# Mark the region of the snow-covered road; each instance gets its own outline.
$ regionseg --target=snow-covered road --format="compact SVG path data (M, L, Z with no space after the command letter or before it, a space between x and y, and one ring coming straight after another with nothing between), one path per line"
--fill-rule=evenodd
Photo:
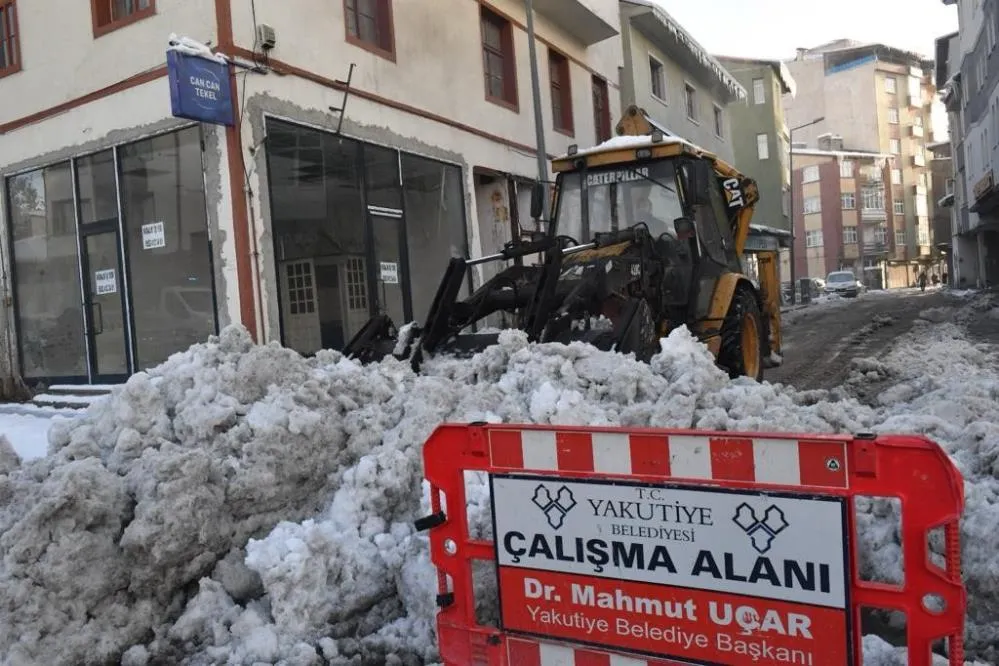
M147 374L135 375L117 395L94 406L76 421L52 421L52 454L17 467L0 455L0 664L118 664L426 664L437 659L433 629L435 584L424 535L413 532L412 520L426 513L419 446L436 425L447 420L853 433L863 430L926 433L946 448L967 478L967 511L963 523L964 573L969 592L969 655L999 665L999 588L994 555L999 549L999 473L992 469L999 454L999 376L995 347L969 339L965 327L993 313L992 303L979 297L970 307L928 310L914 320L911 331L873 357L848 364L847 381L836 390L800 391L788 386L727 379L701 344L681 330L664 342L664 351L647 365L580 345L530 346L520 334L505 333L501 345L467 361L433 360L419 377L392 360L362 368L330 352L309 361L276 346L254 347L240 329L226 329L219 340L195 347ZM866 575L898 579L897 514L879 505L862 514L861 563ZM469 480L469 516L476 530L490 530L488 487L480 480ZM873 636L865 638L865 665L905 664L904 655ZM22 416L6 423L0 415L0 433L17 426L37 434ZM484 597L494 579L484 576ZM889 308L897 296L881 295Z

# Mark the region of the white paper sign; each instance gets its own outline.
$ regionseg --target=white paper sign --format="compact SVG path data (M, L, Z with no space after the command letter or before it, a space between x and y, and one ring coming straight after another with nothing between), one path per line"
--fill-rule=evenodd
M141 226L143 250L165 247L166 246L164 222L153 222Z
M393 262L380 262L380 280L385 283L398 284L399 280L398 271L398 264Z
M808 604L835 609L846 609L848 585L844 505L841 500L766 493L680 489L654 485L601 482L572 482L557 478L492 475L491 482L499 569L510 567L671 586Z
M113 269L95 271L96 295L115 294L117 290L116 277L116 271Z

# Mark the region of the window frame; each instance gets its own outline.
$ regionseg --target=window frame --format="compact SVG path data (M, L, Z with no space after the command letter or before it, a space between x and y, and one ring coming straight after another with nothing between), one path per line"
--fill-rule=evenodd
M0 11L9 12L8 17L8 35L0 35L0 41L8 44L11 50L4 53L13 54L12 64L5 67L0 67L0 79L13 74L22 71L20 39L18 20L17 0L0 0Z
M805 238L806 244L806 249L824 247L824 235L823 230L819 229L818 230L812 229L814 230L806 230ZM812 241L817 238L817 243Z
M387 47L377 43L368 41L357 35L351 34L348 16L351 11L348 6L349 0L343 0L345 42L384 58L394 63L396 62L394 20L392 0L375 0L377 7L376 26L386 31ZM353 13L358 13L357 4L358 0L354 0L355 6Z
M887 112L888 123L894 125L900 124L900 113L898 107L888 107Z
M553 127L555 131L573 138L575 133L574 122L572 86L572 70L568 56L548 46L549 87ZM556 114L556 95L561 107L561 114ZM556 82L551 73L557 69L560 81Z
M697 89L690 82L685 80L684 83L684 97L685 111L688 120L695 124L699 124L697 117Z
M892 168L890 171L890 181L892 185L902 185L902 170L898 168Z
M127 16L117 20L111 18L110 6L111 0L90 0L93 32L93 37L96 39L110 33L129 26L152 16L156 15L156 0L149 0L149 6L144 9L137 9ZM101 24L99 20L99 5L108 3L108 22ZM128 0L133 3L139 0Z
M803 215L814 214L820 214L822 211L821 196L811 196L809 197L805 197L802 202ZM816 206L812 206L813 202Z
M762 105L766 103L766 87L764 78L753 78L753 93L754 105ZM759 89L757 89L757 84L759 85Z
M897 81L896 77L892 76L885 76L885 92L892 95L897 95Z
M840 178L851 179L855 177L855 166L853 161L848 159L842 159L839 164Z
M653 98L665 104L668 104L668 85L664 63L651 52L648 54L650 69L650 93ZM658 82L661 87L661 94L656 92L656 85ZM657 81L656 74L656 66L658 69L659 77Z
M611 115L609 87L606 80L596 74L591 74L591 101L593 105L595 138L597 145L613 137L613 127ZM598 104L598 93L600 98Z
M483 70L483 80L485 99L490 102L519 114L519 89L517 82L516 52L513 36L513 25L510 19L492 10L484 5L480 5L480 47ZM493 52L492 48L487 46L485 35L485 23L490 23L499 28L500 34L503 83L503 97L495 97L490 90L487 63L487 54Z
M841 192L841 210L856 210L856 196L854 192Z
M889 152L894 155L901 155L902 152L901 141L899 138L889 138Z
M817 182L821 179L821 172L818 164L812 164L814 165L809 165L802 168L802 184Z
M843 245L855 245L859 244L859 236L858 227L854 225L843 225ZM848 233L848 229L851 233Z
M713 113L714 131L717 138L723 139L725 138L724 125L724 108L714 102L712 105L713 109Z
M769 135L766 133L758 133L756 136L757 152L758 160L762 161L770 159L769 146ZM762 137L764 141L761 145L761 137ZM760 151L762 147L764 150Z

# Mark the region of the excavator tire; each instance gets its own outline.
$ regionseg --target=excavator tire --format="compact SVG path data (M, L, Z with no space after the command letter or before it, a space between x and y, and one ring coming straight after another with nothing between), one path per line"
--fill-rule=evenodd
M729 311L722 326L719 364L727 370L730 377L748 376L758 381L763 381L763 353L764 327L762 313L755 297L748 288L742 287L736 289Z

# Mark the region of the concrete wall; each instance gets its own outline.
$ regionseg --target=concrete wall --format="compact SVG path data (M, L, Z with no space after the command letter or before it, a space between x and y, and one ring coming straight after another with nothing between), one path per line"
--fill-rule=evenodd
M788 147L784 131L781 83L772 66L721 59L722 64L746 89L749 95L746 100L734 102L728 108L732 129L731 133L736 167L757 181L760 192L760 199L754 215L754 222L776 228L790 230L790 217L784 214L783 199L785 190L789 185L785 178L788 161ZM759 160L757 141L758 134L768 134L769 157L765 160ZM765 98L762 104L757 104L754 94L754 79L764 79Z
M624 106L634 103L643 108L656 120L666 126L669 130L731 162L734 158L731 124L725 100L719 98L706 83L701 76L682 67L671 55L655 44L627 20L628 13L635 10L622 9L622 42L624 46L624 71L622 75L622 102ZM667 91L665 100L652 95L650 54L664 65ZM684 87L687 82L696 89L697 117L694 121L687 117ZM723 134L719 137L715 132L713 109L715 105L722 107L723 121Z
M0 125L114 84L126 78L164 65L168 34L175 32L206 42L217 43L213 0L157 0L155 15L95 38L92 26L91 3L86 1L70 2L63 0L34 0L17 4L23 70L0 81ZM0 160L6 163L17 161L19 156L8 152L13 146L0 147ZM27 142L17 141L22 153L37 154ZM118 117L127 117L132 109L126 107L119 110ZM64 143L71 143L73 137L64 137ZM81 132L89 128L84 125L79 128Z

